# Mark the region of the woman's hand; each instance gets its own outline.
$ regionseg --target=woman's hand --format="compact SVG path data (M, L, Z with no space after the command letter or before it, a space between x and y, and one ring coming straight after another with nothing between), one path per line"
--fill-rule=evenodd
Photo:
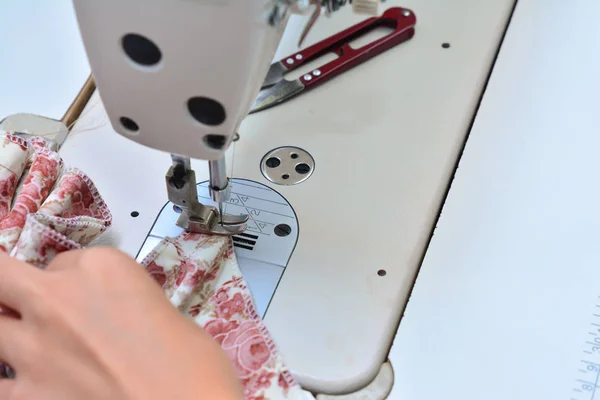
M134 260L116 250L100 248L62 253L43 271L4 254L0 254L0 305L16 312L0 314L0 359L10 365L16 373L16 379L0 379L0 399L13 400L39 399L54 400L138 399L142 400L201 399L243 399L241 386L227 357L209 335L183 316L169 303L161 289Z

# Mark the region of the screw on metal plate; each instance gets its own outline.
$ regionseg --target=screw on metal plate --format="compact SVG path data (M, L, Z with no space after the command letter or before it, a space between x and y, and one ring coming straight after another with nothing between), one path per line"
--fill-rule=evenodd
M288 236L291 232L292 228L289 225L285 224L278 224L280 225L276 225L274 229L274 232L277 236L282 237Z
M262 174L270 181L277 184L286 186L293 185L306 181L313 173L315 166L315 162L312 156L306 151L301 148L290 146L273 149L263 157L260 167Z

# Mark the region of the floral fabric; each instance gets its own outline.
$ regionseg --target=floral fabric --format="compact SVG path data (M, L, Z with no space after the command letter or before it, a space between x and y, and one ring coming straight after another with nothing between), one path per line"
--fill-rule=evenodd
M238 267L230 238L219 236L211 236L192 233L184 233L176 238L166 238L146 257L142 264L154 279L160 284L173 305L181 312L191 318L218 342L230 358L244 386L244 392L246 400L304 399L315 399L299 387L284 364L269 333L257 312L249 291Z
M63 162L58 153L50 150L45 140L41 138L24 139L6 132L0 142L0 251L9 252L12 256L40 267L47 265L57 253L87 245L111 225L111 214L91 180L83 173L76 169L64 169Z
M162 287L167 297L178 310L192 319L218 342L230 358L243 384L246 400L315 399L299 387L284 364L269 333L257 312L249 290L238 267L230 238L189 233L184 233L178 237L164 239L142 263L146 270ZM60 252L80 248L89 244L111 225L111 214L91 180L78 169L64 169L63 162L59 155L50 149L43 138L24 139L10 133L0 134L0 251L8 252L18 259L43 268ZM5 377L11 371L0 363L0 377Z
M43 138L34 138L27 140L9 133L0 133L0 251L8 252L13 257L43 268L60 252L86 246L108 228L112 221L110 212L90 179L78 169L64 169L63 161L58 154L48 148L48 144ZM0 377L7 375L7 369L0 363Z

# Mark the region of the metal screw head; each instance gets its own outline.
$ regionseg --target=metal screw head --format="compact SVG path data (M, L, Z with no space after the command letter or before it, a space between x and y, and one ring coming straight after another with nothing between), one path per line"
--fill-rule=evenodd
M276 225L274 229L274 232L277 236L282 237L288 236L291 232L291 228L289 225L285 224L278 224L280 225Z
M312 76L308 74L307 74L303 76L303 79L308 81L312 79Z
M402 14L405 17L409 17L411 14L412 13L408 10L404 10Z
M313 75L315 76L319 76L321 75L321 71L318 69L317 69L313 71Z
M286 61L287 64L293 64L294 62L295 61L291 58L288 58Z
M298 60L300 60L304 57L300 54L298 54L294 57Z

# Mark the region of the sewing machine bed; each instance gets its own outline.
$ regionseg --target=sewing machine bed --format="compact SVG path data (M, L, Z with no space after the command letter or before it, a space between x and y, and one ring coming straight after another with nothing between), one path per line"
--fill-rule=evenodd
M254 203L228 205L229 210L242 206L254 216L249 233L257 237L256 251L266 242L274 250L284 247L294 251L290 258L281 253L273 263L247 249L237 247L243 269L267 325L292 372L306 389L319 393L348 393L363 387L373 379L387 356L418 268L489 73L514 3L510 0L484 2L477 0L409 0L385 4L413 9L418 19L415 38L309 92L277 107L249 116L240 129L241 139L227 152L228 166L233 163L234 189L251 186L240 194ZM116 134L108 123L99 98L96 93L61 150L64 159L86 171L94 180L114 214L114 226L104 240L134 256L143 256L161 236L177 233L174 211L167 204L164 175L171 161L168 155L143 147ZM304 182L290 187L272 184L260 173L260 161L267 152L281 146L296 146L309 152L315 160L314 174ZM307 39L307 46L362 19L345 9L328 21L318 23ZM302 20L295 17L285 35L276 58L295 52ZM293 234L279 241L273 229L288 216ZM199 182L209 178L205 161L193 161Z

